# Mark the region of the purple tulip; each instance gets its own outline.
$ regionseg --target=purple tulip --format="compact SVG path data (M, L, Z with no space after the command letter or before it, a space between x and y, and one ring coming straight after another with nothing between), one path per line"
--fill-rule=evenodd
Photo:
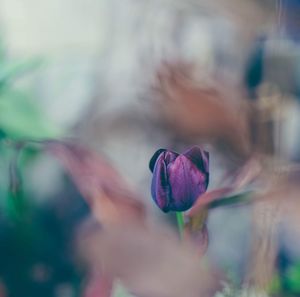
M173 211L184 211L190 208L194 204L198 197L206 191L209 179L209 153L196 146L195 146L181 154L176 153L165 149L161 149L156 152L151 159L149 165L150 169L153 173L151 189L152 196L155 202L164 212Z

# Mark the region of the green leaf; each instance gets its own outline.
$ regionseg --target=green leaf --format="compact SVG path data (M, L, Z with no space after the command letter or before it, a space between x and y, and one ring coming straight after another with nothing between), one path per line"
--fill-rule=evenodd
M114 297L134 297L133 295L129 294L125 288L119 283L121 282L115 282L112 295Z
M300 294L300 264L293 266L288 270L286 277L286 284L290 292Z
M208 204L208 208L210 209L219 207L228 206L232 206L250 203L252 200L252 196L253 192L252 191L248 191L246 192L245 192L230 196L221 198L211 202L211 203Z
M53 124L48 121L36 104L32 101L30 96L24 93L14 90L5 89L5 92L0 93L0 128L9 138L18 139L27 139L29 138L34 139L58 137L60 133L54 126Z
M36 69L41 65L42 61L41 59L29 59L31 60L12 62L2 61L0 64L0 84L1 86L9 82L14 79L18 78L18 77L28 73L28 72Z
M282 290L281 281L280 277L278 273L276 273L275 275L274 273L273 280L272 278L271 282L268 287L267 290L269 294L274 295L278 293Z

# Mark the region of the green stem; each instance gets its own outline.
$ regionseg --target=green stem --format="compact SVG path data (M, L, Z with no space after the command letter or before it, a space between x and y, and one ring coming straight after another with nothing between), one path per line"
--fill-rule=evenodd
M184 220L183 213L181 212L176 212L177 223L180 236L181 239L183 235L184 225Z

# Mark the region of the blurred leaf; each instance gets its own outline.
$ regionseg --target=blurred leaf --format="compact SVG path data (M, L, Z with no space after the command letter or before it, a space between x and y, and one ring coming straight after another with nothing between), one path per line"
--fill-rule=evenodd
M16 139L33 138L33 139L40 138L50 138L59 136L59 132L53 125L47 121L41 111L28 95L18 91L6 89L0 95L0 128L8 137Z
M239 99L243 96L240 91L228 84L218 81L214 81L213 85L203 86L191 79L193 67L179 62L175 63L164 63L158 72L156 89L159 95L158 106L164 120L181 138L189 140L199 138L206 141L210 141L219 145L220 149L230 148L229 152L234 158L239 157L245 158L249 154L251 145L249 134L249 124L247 104ZM225 155L228 159L229 154Z
M209 236L207 228L206 223L208 212L206 208L202 208L198 213L193 216L189 217L186 217L187 221L185 224L184 230L184 234L185 238L190 240L193 241L198 250L200 255L203 255L206 251L208 246Z
M226 197L223 197L211 202L208 206L209 209L220 207L229 206L235 206L237 205L250 203L252 201L252 197L253 191L249 191L245 192L230 196Z
M87 297L113 297L112 295L113 285L114 287L113 280L109 277L107 277L102 274L98 272L97 273L93 272L92 272L88 279L88 280L83 290L83 294L80 296Z
M196 217L202 213L203 209L211 209L219 207L230 206L234 206L247 204L252 202L256 199L253 195L253 191L245 191L241 193L236 194L232 194L232 188L221 188L207 192L200 197L198 199L196 203L186 214L187 217L191 219L191 218Z
M113 296L111 297L133 297L133 295L129 294L125 288L118 282L115 282L113 292Z
M78 238L79 248L82 256L87 262L93 270L100 271L105 275L109 275L114 279L119 279L126 288L136 296L166 296L179 297L186 296L190 297L209 296L218 289L219 280L219 276L205 261L201 261L199 254L195 246L188 241L182 243L176 234L166 228L155 228L148 226L143 226L136 224L123 224L121 225L99 226L91 226L91 228L84 230Z
M280 292L281 290L281 281L280 277L278 273L276 273L273 278L269 286L268 290L267 290L269 294L273 294L272 295Z
M40 66L42 62L42 60L38 59L33 59L29 60L16 62L10 62L4 61L0 62L0 86L2 86L12 80L17 78L22 75L27 74L28 71L34 70Z
M300 294L300 264L293 266L288 270L286 277L286 283L287 287L290 292Z
M80 145L72 143L68 143L60 141L46 141L47 147L62 163L68 171L73 180L83 196L87 201L97 218L103 223L124 223L124 221L134 221L140 223L144 221L145 213L145 207L135 192L129 187L124 179L104 158L92 151Z
M8 217L14 221L21 221L25 219L28 208L27 201L24 195L22 181L22 176L21 171L19 167L19 158L21 147L16 147L11 148L10 151L11 156L10 156L8 172L9 174L9 186L7 190L7 213Z
M6 51L4 42L2 38L0 38L0 63L3 63L6 58Z
M22 191L15 192L9 191L6 200L7 198L7 213L8 217L14 221L18 220L22 220L24 215L25 215L27 206L25 198L22 192Z

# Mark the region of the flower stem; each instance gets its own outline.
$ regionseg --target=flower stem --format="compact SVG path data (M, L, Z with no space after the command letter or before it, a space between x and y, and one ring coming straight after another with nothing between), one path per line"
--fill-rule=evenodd
M180 236L181 239L183 235L184 225L184 220L183 213L181 212L176 212L176 216L177 220L178 229Z

